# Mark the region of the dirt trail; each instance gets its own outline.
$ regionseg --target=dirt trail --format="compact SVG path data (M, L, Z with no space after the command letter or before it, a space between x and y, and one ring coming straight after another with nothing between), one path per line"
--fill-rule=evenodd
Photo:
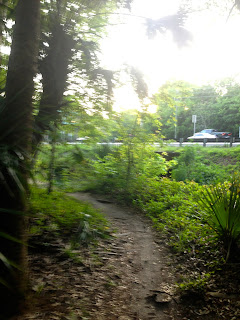
M128 309L127 316L123 315L118 315L117 319L124 320L136 319L139 320L152 320L157 319L162 320L179 319L175 311L176 303L172 296L172 290L175 280L170 265L169 253L166 247L156 236L153 231L147 218L140 214L133 213L127 208L125 209L98 197L85 193L75 193L70 195L77 199L91 203L95 208L100 209L111 223L112 227L116 229L115 238L111 245L111 252L101 253L106 255L106 264L111 254L111 262L117 269L121 277L124 277L125 286L121 288L126 291L125 299L129 300L125 302ZM111 316L106 316L105 320L116 319Z

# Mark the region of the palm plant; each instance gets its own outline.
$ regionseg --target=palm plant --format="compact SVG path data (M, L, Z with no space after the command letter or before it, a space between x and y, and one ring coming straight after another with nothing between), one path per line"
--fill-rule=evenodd
M240 237L240 177L236 176L232 178L231 183L222 183L205 190L200 197L199 202L201 208L203 213L207 219L207 222L211 227L218 235L219 239L223 241L223 244L226 251L226 261L228 260L233 248L236 246L238 241Z

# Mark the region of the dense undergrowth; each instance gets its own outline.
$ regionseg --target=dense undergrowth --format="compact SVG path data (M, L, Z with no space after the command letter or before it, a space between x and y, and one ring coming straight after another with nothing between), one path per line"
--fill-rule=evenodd
M166 232L169 237L169 244L178 252L190 251L197 246L200 250L204 251L204 245L211 243L214 247L219 239L217 232L207 222L206 215L202 215L198 201L204 190L209 186L229 180L231 175L239 168L240 158L237 148L206 148L194 147L178 149L180 156L170 161L154 152L154 148L141 143L129 141L120 147L111 147L107 145L100 145L93 147L86 145L58 145L55 165L55 186L66 191L90 190L98 193L111 194L116 200L131 203L140 208L151 218L157 229ZM36 163L35 174L37 180L47 180L47 171L50 154L50 146L45 146ZM165 150L170 154L173 150ZM212 214L208 212L210 220Z
M104 145L77 145L59 144L56 148L56 152L54 168L54 183L57 188L71 191L85 189L92 183L95 189L97 182L101 185L103 179L107 180L107 184L111 184L112 179L114 176L114 167L118 164L123 167L127 160L133 168L137 165L138 169L145 170L146 166L152 166L152 163L148 162L149 153L160 150L157 148L152 148L147 152L147 147L140 147L139 154L132 164L130 159L122 159L121 151L119 153L120 146ZM159 168L150 174L155 174L158 169L158 175L164 175L168 171L167 176L176 181L193 181L201 185L205 185L214 184L228 180L233 173L239 171L240 167L240 153L238 147L230 148L206 148L196 146L180 148L168 147L161 148L163 158L155 155L155 170L157 165ZM40 181L47 181L51 149L50 145L44 145L36 161L34 172L35 178ZM104 172L98 175L100 181L96 181L93 172L97 166ZM141 159L140 152L145 153L145 161L139 162ZM113 163L106 161L107 158L112 159ZM101 163L106 163L105 167L101 167ZM176 153L180 156L171 156ZM133 150L129 150L132 155ZM118 154L121 158L117 159ZM174 161L168 161L169 158ZM116 156L112 157L113 153ZM126 174L124 178L126 181Z
M240 158L237 148L214 148L210 149L197 147L177 149L179 156L168 161L172 150L165 150L160 156L152 146L131 140L120 146L98 145L93 148L88 145L59 145L57 149L54 184L56 188L66 191L90 191L111 196L117 201L133 205L142 210L153 222L156 229L165 235L166 242L180 257L184 255L194 270L190 271L188 279L183 278L183 282L180 286L181 290L204 290L214 272L221 269L226 261L234 262L238 261L240 226L239 218L231 225L231 216L240 217L240 208L238 207L235 213L225 210L234 197L239 203L239 194L240 182L235 172L239 170ZM47 183L47 173L50 154L50 146L45 146L37 161L35 169L35 176L37 180ZM60 225L63 217L60 213L60 207L56 209L57 216L53 219ZM220 188L222 192L221 196L223 207L218 212L220 199L216 192ZM86 215L77 214L81 221L85 221ZM201 205L209 203L208 209ZM215 199L210 196L215 193ZM214 208L211 203L217 204ZM233 184L235 189L232 194ZM77 211L86 212L82 209ZM44 210L50 206L46 206Z
M229 176L233 174L235 171L239 171L240 163L239 148L205 148L196 146L192 147L178 148L178 152L181 152L177 160L177 165L173 168L172 173L172 178L178 181L194 181L199 184L204 185L215 184L219 182L223 182L229 180ZM169 148L169 153L173 152Z

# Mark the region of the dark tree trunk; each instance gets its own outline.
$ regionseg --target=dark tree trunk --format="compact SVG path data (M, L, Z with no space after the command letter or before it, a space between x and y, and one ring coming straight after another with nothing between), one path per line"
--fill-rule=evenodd
M3 259L0 260L0 281L4 279L5 285L0 284L0 299L1 303L0 314L5 318L18 310L19 305L23 303L24 296L26 291L27 267L27 248L26 244L27 222L26 214L27 204L27 182L29 162L29 156L31 149L33 121L32 116L32 98L34 91L34 87L33 78L36 72L38 45L40 0L19 0L16 10L16 22L14 28L13 39L7 75L6 92L6 102L0 111L0 145L1 149L0 160L0 228L3 236L0 239L0 251L8 260L17 264L19 268L14 267L3 263ZM10 236L16 238L21 242L7 239ZM16 211L25 213L17 215Z
M64 91L66 87L67 76L69 71L68 68L72 54L71 50L75 44L70 35L68 35L61 24L57 22L53 27L52 36L49 42L49 48L46 57L40 61L40 70L42 77L43 93L40 102L39 112L35 119L34 133L33 138L33 153L36 153L38 144L42 141L44 132L47 130L52 130L52 124L56 122L60 117L60 111L62 104Z
M3 44L3 30L4 26L3 22L4 14L5 13L3 8L0 7L0 66L2 63L2 54L1 47ZM0 5L2 4L2 0L0 0Z
M57 129L55 124L54 127L54 128L51 134L51 153L49 166L48 179L48 194L50 194L53 190L54 177L55 169L54 171L55 163L56 148L57 134Z
M29 140L31 135L30 133L32 129L32 98L34 91L34 87L33 78L36 73L38 46L39 16L40 0L20 0L16 10L16 21L14 29L13 39L9 61L6 88L6 107L1 114L1 118L7 121L3 123L5 131L1 129L2 138L4 142L12 145L19 146L25 150L29 150Z

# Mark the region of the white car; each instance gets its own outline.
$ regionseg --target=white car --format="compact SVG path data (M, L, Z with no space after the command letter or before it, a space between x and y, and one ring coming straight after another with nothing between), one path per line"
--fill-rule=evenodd
M213 134L198 132L200 133L195 133L194 135L187 138L189 140L197 140L210 139L208 140L216 139L217 137L217 136Z

